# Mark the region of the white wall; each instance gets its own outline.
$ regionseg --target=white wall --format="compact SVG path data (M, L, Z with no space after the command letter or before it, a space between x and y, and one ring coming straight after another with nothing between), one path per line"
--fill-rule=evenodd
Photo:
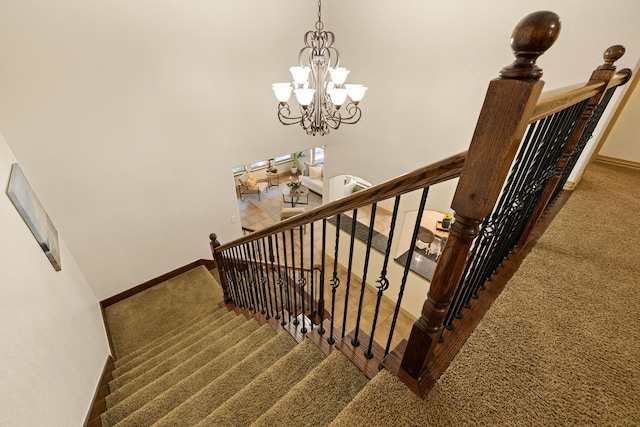
M64 243L64 235L60 238L62 270L57 273L5 193L12 164L17 161L0 134L0 186L3 190L0 199L0 298L2 306L0 313L0 426L79 426L83 423L109 351L98 303L95 296Z
M640 90L638 90L638 82L640 80L637 74L640 69L638 65L634 71L635 89L627 102L616 123L599 153L604 156L625 160L631 162L640 163L640 145L639 141L640 129L640 122L637 117L640 117Z
M507 0L442 2L427 2L420 0L400 0L396 2L372 2L364 0L332 3L325 27L336 30L336 45L341 51L343 65L351 69L349 80L366 84L370 88L361 104L363 116L358 125L342 128L332 136L331 144L326 149L328 158L326 165L328 176L349 173L365 177L375 184L456 153L466 150L472 135L489 80L498 76L498 72L513 60L509 44L511 32L517 22L528 13L538 10L552 10L560 16L562 23L559 39L537 62L544 71L545 90L552 89L587 80L594 69L603 62L602 53L611 45L624 44L628 51L617 66L633 68L640 57L640 26L636 25L640 12L640 2L633 0L617 2L615 8L595 0L581 1L579 7L573 2L553 0L528 0L515 2Z
M326 137L312 139L296 126L282 127L276 118L276 102L269 84L289 78L287 68L295 64L304 33L315 26L316 2L295 0L249 1L118 1L96 0L91 2L26 0L0 3L0 128L10 145L100 300L195 260L210 257L207 235L215 231L223 243L241 235L239 225L230 222L238 213L231 167L326 144L326 176L354 174L376 184L467 148L489 79L512 60L508 40L515 23L532 10L554 9L564 19L560 40L540 59L548 89L587 79L606 47L618 43L626 44L628 54L620 66L635 64L640 56L640 4L635 0L618 1L615 8L594 0L580 1L580 6L559 0L427 2L421 0L324 2L325 29L333 30L345 65L352 70L349 80L362 82L370 88L361 104L364 113L359 125L345 126Z

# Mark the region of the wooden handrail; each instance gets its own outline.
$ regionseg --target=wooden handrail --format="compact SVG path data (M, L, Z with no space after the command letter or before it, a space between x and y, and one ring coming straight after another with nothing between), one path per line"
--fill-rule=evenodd
M610 82L598 81L600 82L589 82L565 87L543 93L540 98L528 123L533 123L543 118L555 113L563 110L569 106L574 105L582 101L589 99L602 93L605 85L609 88L625 84L631 78L631 71L628 69L624 69L617 72Z
M352 194L341 199L300 214L269 227L255 232L250 235L244 236L220 246L216 247L215 251L220 252L238 245L262 238L283 231L336 215L350 210L359 208L433 185L458 177L465 162L466 151L400 176L386 182Z

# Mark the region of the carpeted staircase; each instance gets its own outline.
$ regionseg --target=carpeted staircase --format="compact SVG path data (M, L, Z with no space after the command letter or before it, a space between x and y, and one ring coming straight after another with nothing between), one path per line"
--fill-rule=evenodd
M595 163L588 168L580 185L425 400L421 400L385 369L368 382L338 351L326 358L309 340L298 344L287 334L216 306L222 299L221 289L203 266L107 307L105 312L114 347L116 369L110 395L106 399L108 410L101 418L103 425L142 426L151 424L232 426L237 425L281 425L346 427L361 426L584 426L640 426L640 352L636 343L640 341L640 294L638 290L640 229L637 225L639 171Z
M100 416L102 426L209 426L231 426L328 425L367 384L367 378L337 350L327 357L308 339L299 344L287 331L277 332L269 323L262 325L240 313L215 306L205 313L188 320L182 325L118 358L109 384L110 394L105 398L107 411ZM216 294L221 297L218 282L209 275ZM125 329L126 325L113 325L109 322L116 335L118 328Z

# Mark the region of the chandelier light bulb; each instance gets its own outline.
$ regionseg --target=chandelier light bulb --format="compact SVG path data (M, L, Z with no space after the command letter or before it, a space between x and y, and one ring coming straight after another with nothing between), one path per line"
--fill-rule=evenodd
M296 98L299 104L305 107L309 105L313 101L313 97L316 91L315 89L295 89L294 92L296 96Z
M286 103L290 99L291 93L293 89L291 83L276 83L272 85L272 88L278 101Z
M334 88L330 93L330 97L333 104L338 107L342 106L346 100L347 96L347 91L348 90L344 89Z
M345 87L348 93L349 98L354 102L360 102L364 96L366 91L368 88L360 84L344 84Z
M290 71L294 82L299 85L302 85L308 81L308 77L311 70L311 68L309 67L290 67Z
M337 67L335 68L329 68L329 70L331 77L332 82L336 85L343 85L346 80L347 76L350 71L345 68Z

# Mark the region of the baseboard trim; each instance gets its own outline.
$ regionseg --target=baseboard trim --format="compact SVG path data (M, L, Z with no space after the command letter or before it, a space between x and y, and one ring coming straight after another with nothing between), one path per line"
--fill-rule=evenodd
M85 419L83 426L100 425L99 418L102 413L106 411L106 405L105 398L109 393L108 383L113 379L112 374L114 367L114 361L111 355L108 355L99 381L96 387L90 408Z
M215 262L211 260L200 259L184 266L178 268L172 271L162 275L136 286L122 292L106 299L100 302L101 307L104 308L116 303L143 291L163 282L186 272L201 265L204 266L209 270L215 268Z
M597 155L595 161L625 167L636 169L640 169L640 163L623 159L600 155Z

